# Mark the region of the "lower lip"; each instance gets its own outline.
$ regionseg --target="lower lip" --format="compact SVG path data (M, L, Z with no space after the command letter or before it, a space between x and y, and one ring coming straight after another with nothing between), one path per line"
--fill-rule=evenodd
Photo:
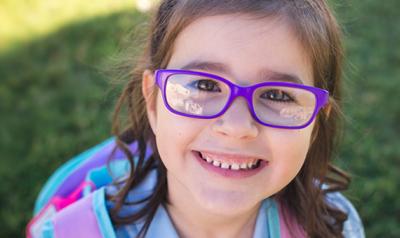
M268 165L268 161L262 160L261 160L259 165L258 167L254 169L244 170L239 170L223 169L219 167L214 166L211 164L202 159L198 153L199 152L192 151L196 159L200 164L201 166L207 170L220 175L224 177L233 178L245 178L256 175L258 173L265 167Z

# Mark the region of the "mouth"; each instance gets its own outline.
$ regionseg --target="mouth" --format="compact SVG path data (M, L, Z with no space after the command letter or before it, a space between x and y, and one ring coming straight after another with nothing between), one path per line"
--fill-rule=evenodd
M211 172L216 173L224 177L235 178L243 178L255 175L265 167L268 165L268 161L252 157L240 156L230 155L224 154L203 152L197 151L192 151L195 157L202 167Z
M242 170L250 170L255 169L259 167L261 163L261 159L225 159L217 158L208 153L203 153L205 152L196 151L200 158L211 165L222 169L235 170L233 171Z

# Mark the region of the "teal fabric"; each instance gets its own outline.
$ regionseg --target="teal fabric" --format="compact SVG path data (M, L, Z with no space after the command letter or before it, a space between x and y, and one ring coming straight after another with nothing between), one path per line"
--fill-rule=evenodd
M105 189L104 187L94 192L93 197L92 203L93 208L100 230L102 234L103 238L116 238L116 235L107 210L105 199Z
M54 238L54 227L51 221L52 220L48 220L48 221L44 223L42 230L42 237L40 238Z
M130 166L128 160L112 160L107 166L106 164L101 167L95 168L89 171L84 181L91 182L98 188L103 187L109 184L114 180L117 180L121 178L127 174L130 168ZM91 192L91 188L88 186L83 190L84 196L86 196Z
M263 211L266 209L268 226L267 225L268 229L269 237L273 238L274 237L280 237L280 233L279 214L277 205L275 201L271 199L268 199L264 201L264 203L268 202L268 207L264 208ZM266 230L265 233L267 232Z

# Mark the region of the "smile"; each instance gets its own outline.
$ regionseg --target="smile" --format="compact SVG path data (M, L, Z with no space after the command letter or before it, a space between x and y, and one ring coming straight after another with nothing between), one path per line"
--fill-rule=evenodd
M252 157L240 156L224 154L195 151L192 151L195 157L202 167L209 171L209 172L218 174L224 177L235 178L243 178L252 176L260 172L263 168L267 166L269 162L265 160Z
M257 168L260 164L261 159L254 159L247 161L249 162L243 161L243 162L236 160L221 160L217 158L214 157L216 156L208 153L204 153L198 152L201 158L211 165L224 169L237 170L245 170Z

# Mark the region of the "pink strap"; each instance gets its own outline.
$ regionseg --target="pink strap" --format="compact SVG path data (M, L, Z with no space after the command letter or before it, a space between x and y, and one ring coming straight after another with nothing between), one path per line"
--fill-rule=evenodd
M280 232L281 238L292 238L294 237L299 238L303 238L307 237L305 232L303 228L295 221L294 217L290 215L289 211L283 206L281 202L278 203L279 210L279 214ZM286 221L285 222L284 215L286 219Z
M96 188L95 184L91 181L85 181L81 183L79 187L75 189L75 191L65 198L58 196L53 197L53 198L51 201L52 204L54 204L58 211L61 210L66 207L80 199L82 197L82 193L85 188L89 187L90 189L90 191L92 191Z
M57 214L53 220L53 224L56 238L72 238L70 237L79 238L102 238L102 237L92 205L93 193L86 197L74 203L62 210Z

